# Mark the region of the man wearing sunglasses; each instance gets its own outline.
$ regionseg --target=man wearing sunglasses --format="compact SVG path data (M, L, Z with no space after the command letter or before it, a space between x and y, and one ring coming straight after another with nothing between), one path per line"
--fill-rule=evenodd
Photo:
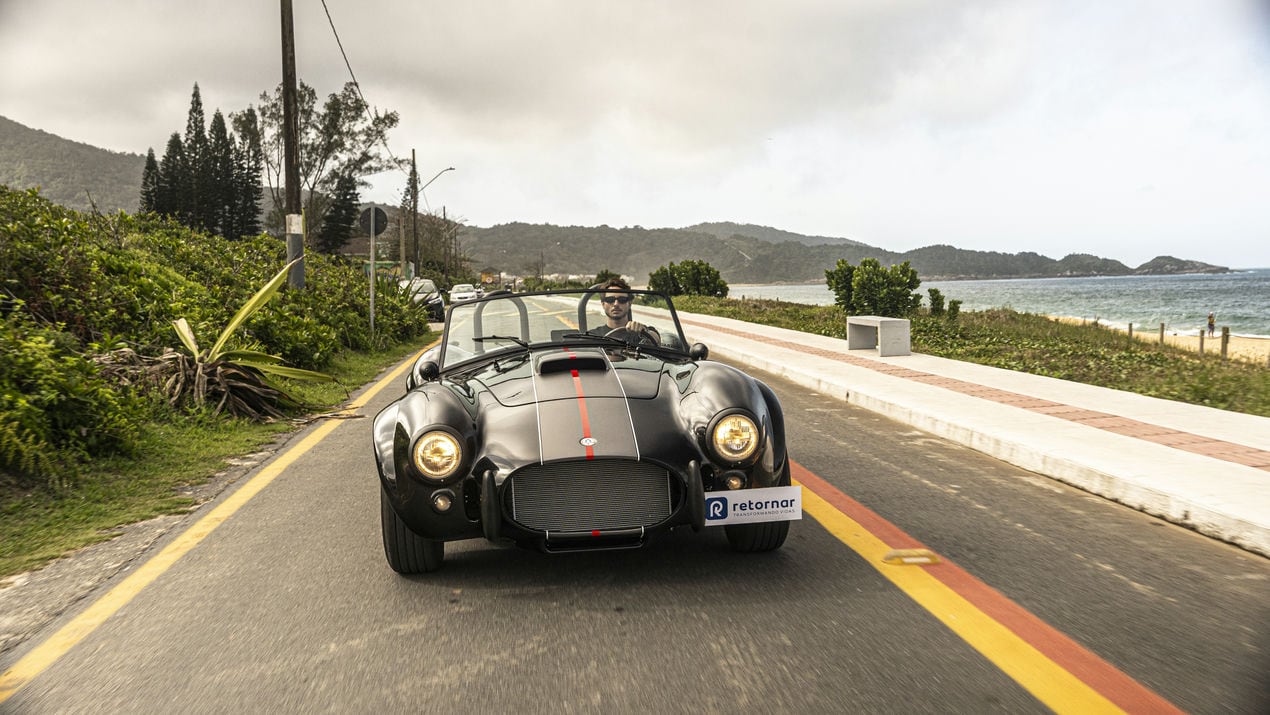
M631 306L632 296L628 293L630 286L622 278L612 278L599 287L605 291L600 300L607 320L606 325L587 331L591 334L615 337L626 340L633 344L644 342L654 345L659 344L660 339L656 329L631 319Z

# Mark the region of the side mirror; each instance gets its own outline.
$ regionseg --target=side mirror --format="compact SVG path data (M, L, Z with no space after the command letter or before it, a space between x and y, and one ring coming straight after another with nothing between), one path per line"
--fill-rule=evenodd
M439 375L439 365L432 359L436 354L431 350L417 360L407 375L406 382L407 392L416 388L426 382L435 380Z
M689 356L695 360L703 360L708 358L709 350L707 346L701 343L694 343L689 350Z
M419 366L418 371L419 377L421 381L426 382L433 381L437 379L439 375L439 365L434 361L429 360L424 362Z

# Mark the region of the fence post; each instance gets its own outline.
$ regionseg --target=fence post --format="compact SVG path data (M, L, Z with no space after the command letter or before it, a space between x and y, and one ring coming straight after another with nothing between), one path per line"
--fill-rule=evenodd
M1128 325L1128 336L1131 340L1133 337L1133 324L1130 322Z
M1199 331L1199 338L1198 351L1201 356L1204 352L1205 329L1201 328Z
M1228 348L1230 337L1230 330L1228 326L1222 326L1221 343L1221 358L1226 361L1228 354Z
M1159 330L1159 342L1162 346L1165 341L1165 323L1161 322Z

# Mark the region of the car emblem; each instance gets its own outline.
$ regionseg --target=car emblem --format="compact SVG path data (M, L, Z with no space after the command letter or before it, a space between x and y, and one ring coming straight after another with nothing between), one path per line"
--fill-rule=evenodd
M587 447L591 447L597 444L598 440L592 437L585 437L580 440L580 445Z

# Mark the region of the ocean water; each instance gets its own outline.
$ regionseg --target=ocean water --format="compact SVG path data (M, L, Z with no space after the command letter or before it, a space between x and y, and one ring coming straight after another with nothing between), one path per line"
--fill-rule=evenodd
M1163 322L1168 333L1193 334L1205 327L1209 311L1216 314L1218 330L1227 325L1235 335L1270 337L1270 267L1225 274L1207 275L1140 276L953 281L923 281L918 292L928 301L927 288L938 288L946 300L962 300L962 310L981 310L1004 307L1019 311L1094 320L1122 330L1132 324L1135 330L1156 331ZM817 305L832 304L834 298L825 283L801 285L730 285L730 297L768 298Z

